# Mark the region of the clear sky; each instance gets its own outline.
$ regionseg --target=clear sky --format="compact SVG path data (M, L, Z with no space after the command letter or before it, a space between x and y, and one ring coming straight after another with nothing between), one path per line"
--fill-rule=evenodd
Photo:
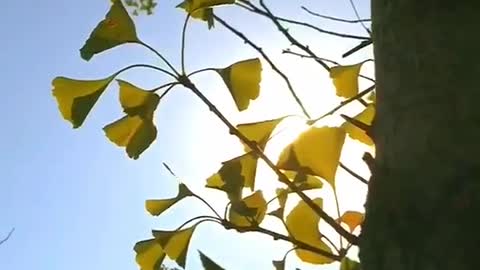
M152 54L139 46L123 46L94 57L90 62L82 61L78 51L94 27L104 16L110 5L108 0L61 1L56 0L20 0L3 2L0 29L3 37L0 48L2 92L0 148L2 152L0 167L0 239L13 227L17 228L10 240L0 247L0 269L19 270L29 269L54 270L114 269L119 270L137 269L132 248L135 242L149 238L151 229L173 229L191 216L209 212L194 200L186 200L170 211L161 219L150 217L144 209L144 200L175 196L177 183L164 169L160 162L167 162L192 190L204 196L220 209L225 201L224 195L204 189L205 179L218 170L221 162L240 154L241 147L207 108L186 90L178 88L160 103L156 116L158 131L157 141L136 161L128 159L124 151L110 143L103 134L102 127L122 116L115 83L108 89L80 129L75 130L61 117L51 93L51 81L56 76L90 79L106 77L120 68L133 63L159 63ZM327 73L309 60L280 54L289 45L268 21L237 9L222 8L217 12L259 43L268 53L279 58L278 64L291 76L294 85L312 113L319 115L338 103ZM199 260L195 250L200 249L228 269L272 269L271 260L281 258L287 246L255 234L247 236L224 230L216 225L208 225L198 228L192 241L186 269L199 269ZM237 112L227 90L215 74L199 75L196 80L200 88L235 123L265 120L291 113L300 113L282 81L264 65L261 95L248 112ZM258 56L254 51L220 26L208 31L203 23L194 20L188 32L187 45L187 69L192 70L204 67L223 67L237 61ZM185 14L174 8L178 1L160 1L155 15L134 18L140 38L162 52L178 66L181 28ZM365 54L342 60L340 55L359 42L334 38L293 27L297 36L322 56L350 65L366 58ZM347 0L286 1L275 1L274 10L287 17L300 18L307 16L299 7L305 5L325 14L355 18ZM340 172L345 184L340 186L342 209L362 210L365 188ZM148 89L166 81L159 73L140 70L126 73L121 77ZM368 173L360 158L364 149L352 146L352 151L341 158L364 176ZM311 22L326 28L365 35L360 26L346 25L308 17ZM369 17L368 0L357 0L361 16ZM293 269L294 258L287 264ZM269 187L268 181L258 187Z

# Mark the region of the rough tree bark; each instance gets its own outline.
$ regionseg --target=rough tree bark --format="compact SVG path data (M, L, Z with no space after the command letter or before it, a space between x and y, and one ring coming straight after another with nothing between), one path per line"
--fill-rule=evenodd
M469 0L372 0L372 22L377 85L377 116L374 122L374 138L376 145L376 159L366 204L366 219L362 229L360 244L360 256L363 270L452 270L477 269L480 246L480 91L479 83L480 73L480 1Z

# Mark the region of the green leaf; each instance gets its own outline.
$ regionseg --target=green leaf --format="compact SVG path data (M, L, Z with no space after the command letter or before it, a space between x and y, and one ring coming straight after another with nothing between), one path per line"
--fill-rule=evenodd
M373 140L367 135L365 131L351 123L347 121L341 126L345 130L352 139L357 140L365 144L370 146L374 145ZM361 112L353 118L367 125L371 125L375 114L375 104L370 104Z
M346 224L349 228L352 233L353 231L356 227L361 225L364 219L364 214L356 211L346 211L338 220L337 218L337 222L342 222Z
M231 94L239 111L242 111L248 108L250 100L254 100L259 96L261 76L262 67L259 58L240 61L222 69L217 69L217 71L220 75L225 83Z
M265 216L267 208L267 205L263 195L262 191L259 190L244 198L240 201L233 201L229 213L229 221L234 224L238 226L249 226L256 225L260 224L263 220Z
M342 97L349 98L353 97L358 94L359 89L358 82L358 78L360 71L361 67L364 62L353 65L339 66L332 67L330 70L330 76L333 80L333 83L336 89L336 95Z
M255 153L251 152L224 162L222 162L222 166L219 171L207 179L206 187L218 189L226 192L231 201L239 200L242 196L242 191L245 186L253 190L254 188L256 171L258 158Z
M131 42L139 42L134 24L128 13L120 0L115 0L112 5L104 20L103 20L97 25L84 45L80 50L81 56L84 60L90 60L94 55L117 46L120 45Z
M184 183L179 185L179 190L177 196L167 199L154 199L146 200L145 205L146 209L150 214L154 216L158 216L173 205L184 198L190 196L194 195L193 194Z
M264 149L272 133L275 128L285 117L253 123L246 123L237 125L237 129L246 137L250 140L256 142L260 149ZM252 150L244 143L245 151L247 152Z
M165 257L165 253L164 253L162 248L155 239L150 239L135 243L134 250L136 253L136 261L139 266L141 270L159 270Z
M79 80L63 77L56 77L52 82L53 89L52 92L57 101L59 109L64 119L72 123L74 129L81 126L89 113L101 95L105 90L114 77L113 75L107 78L98 80Z
M341 262L340 269L341 270L359 270L361 269L360 265L361 267L360 263L352 260L347 257L344 257Z
M230 4L234 4L235 2L235 0L187 0L183 2L187 2L189 6L189 9L192 11L205 8L208 8L220 5Z
M154 230L153 233L154 237L163 249L167 256L174 261L183 268L185 268L186 257L190 241L193 233L195 229L195 226L189 228L181 230L175 231L168 231Z
M136 160L151 144L156 139L157 133L157 129L151 120L144 119L139 116L126 116L110 124L106 125L103 129L108 138L119 147L125 147L129 157Z
M294 209L289 214L286 219L286 223L288 230L292 237L319 249L332 253L331 248L321 240L321 234L318 229L320 218L304 201L300 201ZM304 249L296 249L295 251L297 255L302 261L314 264L327 264L333 262L332 259ZM312 201L320 207L324 206L321 198L317 198Z
M119 92L120 102L125 113L130 116L134 116L138 115L145 119L153 119L153 114L159 103L160 99L158 95L153 92L142 89L130 83L121 80L117 80L119 84L120 91Z
M203 270L224 270L224 269L203 253L200 251L198 251L199 253L203 268L205 269Z
M342 128L332 127L313 127L300 135L295 141L284 149L281 154L277 165L280 169L296 171L305 174L320 176L335 188L335 176L345 138L345 132Z
M209 30L210 29L214 27L214 16L213 9L211 8L206 8L195 10L191 8L191 6L190 1L186 0L176 6L177 8L181 8L183 9L188 13L189 13L192 18L198 19L204 21L206 21L208 25Z

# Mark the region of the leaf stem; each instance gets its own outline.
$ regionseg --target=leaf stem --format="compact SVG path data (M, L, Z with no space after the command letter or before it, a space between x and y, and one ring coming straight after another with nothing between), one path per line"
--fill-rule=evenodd
M339 219L341 217L338 196L336 188L333 188L334 196L336 207L337 215ZM340 249L343 249L343 238L340 234L339 237Z
M189 77L196 74L208 71L215 71L218 69L212 68L202 68L204 69L200 69L192 72L187 75L187 77Z
M183 28L182 31L181 50L181 65L182 73L184 76L185 72L185 57L186 37L186 33L188 22L191 16L190 17L190 13L188 13L184 22Z
M177 75L173 77L177 77L181 75L178 72L168 60L154 48L147 44L141 41L134 42L146 48L151 51L161 59L161 60Z
M4 244L7 240L8 241L15 230L15 228L12 228L6 237L0 241L0 245Z
M193 196L203 202L207 207L211 209L214 214L219 218L217 219L222 219L222 218L219 214L205 199L200 196L196 194L193 194Z
M164 69L157 66L146 64L134 64L125 67L114 73L113 76L117 76L124 72L134 68L148 68L156 70L161 72L174 78L175 79L177 79L177 76L176 76L172 73Z
M321 18L339 22L348 23L354 23L369 22L372 20L370 19L360 19L352 20L334 17L325 15L312 11L306 7L305 6L301 6L301 8L311 15Z

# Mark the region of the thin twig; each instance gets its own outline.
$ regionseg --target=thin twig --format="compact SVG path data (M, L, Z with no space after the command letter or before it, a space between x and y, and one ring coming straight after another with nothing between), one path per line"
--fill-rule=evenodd
M322 119L325 118L325 117L333 114L345 106L353 101L358 100L362 97L375 89L375 85L373 85L360 92L355 96L343 101L337 106L328 112L321 116L315 119L308 121L308 124L312 125L313 124Z
M350 233L341 226L320 207L316 204L302 191L292 182L288 178L263 152L254 141L250 140L237 129L216 107L209 99L204 96L201 92L186 76L181 82L185 87L189 89L208 106L209 110L213 112L229 129L230 133L236 136L244 143L253 150L255 154L265 162L275 173L279 178L280 181L286 185L293 191L329 225L338 233L341 235L351 243L357 244L358 240L358 237Z
M340 161L340 167L343 169L355 178L362 182L363 183L368 185L368 181L364 178L346 166L342 163Z
M372 20L370 19L362 19L352 20L335 17L325 15L317 13L311 10L304 6L301 6L301 8L311 15L325 19L341 22L348 23L354 23L369 22Z
M185 57L186 37L186 33L188 22L190 18L190 13L188 13L185 20L183 27L182 33L181 48L181 64L182 74L185 74Z
M11 236L15 230L15 228L12 228L10 232L8 234L4 239L0 241L0 245L4 244Z
M303 22L285 18L277 16L273 16L279 21L280 21L292 24L298 25L315 30L321 33L339 37L344 38L354 39L365 40L369 39L369 37L348 34L336 32L328 30L325 30L311 24ZM251 3L245 0L240 0L240 4L241 3L245 5L237 5L244 8L249 11L255 13L268 17L268 13L262 10ZM250 8L246 8L247 5Z
M132 42L138 44L145 47L146 48L151 51L161 59L176 75L176 76L180 76L180 75L170 62L160 53L154 48L151 46L145 43L140 41L135 41L137 42Z
M262 49L257 45L249 39L242 33L230 25L218 16L214 15L215 20L217 21L236 35L262 55L263 58L268 62L270 66L277 74L281 76L287 85L290 92L306 117L309 119L311 118L305 107L297 95L287 76L281 71L279 69Z
M358 20L360 20L360 17L357 9L353 1L354 0L349 0L350 3ZM363 22L361 21L360 23L362 26L366 31L369 35L371 35L371 31L367 28Z

